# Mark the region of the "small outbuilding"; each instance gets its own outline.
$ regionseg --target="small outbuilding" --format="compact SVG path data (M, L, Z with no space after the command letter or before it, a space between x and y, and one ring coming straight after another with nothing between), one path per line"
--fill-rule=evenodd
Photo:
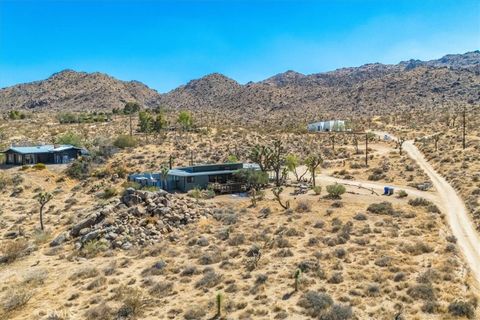
M40 145L36 146L13 146L2 152L5 156L5 164L10 165L27 165L39 163L48 164L64 164L69 163L73 160L84 154L88 154L86 150L72 145Z
M308 131L315 132L337 132L346 131L346 121L344 120L329 120L327 121L321 121L313 123L308 124L307 127Z

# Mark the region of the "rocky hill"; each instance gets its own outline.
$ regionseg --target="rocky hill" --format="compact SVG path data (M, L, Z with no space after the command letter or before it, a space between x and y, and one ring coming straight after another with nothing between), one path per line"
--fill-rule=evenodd
M116 107L123 107L126 102L131 101L137 101L147 106L154 106L159 94L142 83L137 81L124 82L102 73L92 73L78 72L71 70L65 70L54 74L46 80L12 86L4 89L0 89L0 109L37 109L60 110L72 110L76 111L85 110L109 110Z
M476 103L480 102L480 50L468 53L447 55L437 60L426 61L414 60L405 61L395 65L386 65L378 63L368 64L358 67L338 69L330 72L305 75L291 70L256 83L252 82L242 85L223 75L216 73L194 80L167 93L161 94L138 82L124 82L100 73L81 73L68 70L55 74L47 80L26 84L18 85L0 90L0 109L24 108L73 110L98 109L108 110L114 107L120 107L127 101L135 100L148 107L163 106L172 110L188 109L198 113L216 115L246 122L257 122L267 119L284 123L301 120L306 121L319 118L332 113L343 116L382 114L407 111L416 108L429 109L470 102Z

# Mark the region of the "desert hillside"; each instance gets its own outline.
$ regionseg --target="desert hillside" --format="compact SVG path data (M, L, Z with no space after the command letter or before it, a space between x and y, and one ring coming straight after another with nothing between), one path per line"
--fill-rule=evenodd
M412 60L393 65L375 63L353 68L344 68L329 72L305 75L292 71L285 72L256 83L252 82L243 85L221 74L216 73L194 80L167 93L160 94L139 82L123 82L101 73L86 73L67 70L51 76L46 80L9 87L0 90L0 109L63 110L88 110L107 111L121 107L128 101L136 101L146 107L162 107L168 110L186 109L199 114L228 115L223 117L244 123L255 123L266 120L279 122L285 125L302 121L308 121L331 114L349 116L390 114L400 111L440 109L462 103L478 103L480 88L480 51L462 54L448 55L437 60L426 61Z

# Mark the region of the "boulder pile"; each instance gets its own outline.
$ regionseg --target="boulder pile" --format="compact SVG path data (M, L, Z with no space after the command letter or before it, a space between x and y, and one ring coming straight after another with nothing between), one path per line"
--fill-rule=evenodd
M76 239L76 246L80 248L90 241L95 240L105 244L112 248L128 249L134 246L141 246L155 243L165 235L194 221L211 216L215 206L180 195L175 195L162 190L156 192L139 190L128 188L119 201L92 213L84 219L73 226L68 235L62 234L52 241L51 245L56 246L70 238Z

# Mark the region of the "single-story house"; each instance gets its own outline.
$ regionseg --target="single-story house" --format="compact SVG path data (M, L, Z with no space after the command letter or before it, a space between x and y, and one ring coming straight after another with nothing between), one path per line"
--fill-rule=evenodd
M26 165L39 163L50 164L63 164L68 163L82 155L87 154L87 150L71 145L39 145L37 146L13 146L2 152L5 156L5 164L10 165Z
M307 127L308 131L317 132L333 132L346 131L346 121L344 120L330 120L328 121L321 121L313 123L308 124Z
M226 185L234 183L234 173L241 169L251 169L258 170L259 168L257 164L237 163L226 163L222 164L209 164L174 168L169 170L167 176L163 178L160 173L150 173L134 174L129 176L129 180L136 182L143 186L153 186L158 187L170 192L176 191L187 192L195 188L205 189L212 185ZM229 189L234 192L237 188Z

